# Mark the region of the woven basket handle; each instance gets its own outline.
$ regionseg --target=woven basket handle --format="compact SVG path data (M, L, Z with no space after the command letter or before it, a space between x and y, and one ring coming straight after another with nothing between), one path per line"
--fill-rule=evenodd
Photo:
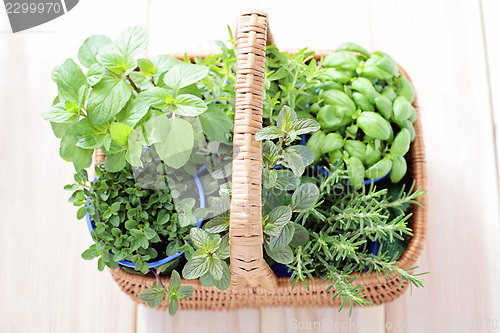
M236 105L234 127L232 178L232 196L230 218L230 242L232 286L237 289L245 287L262 287L274 291L277 287L277 278L263 258L262 201L262 190L261 186L262 172L262 153L261 142L255 140L255 133L262 128L262 114L264 91L264 81L265 59L268 21L265 13L254 11L239 16L236 35L237 45L237 66L235 90L236 94Z

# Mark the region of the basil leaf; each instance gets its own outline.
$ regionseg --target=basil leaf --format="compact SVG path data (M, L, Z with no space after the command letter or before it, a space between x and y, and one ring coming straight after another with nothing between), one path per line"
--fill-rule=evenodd
M355 157L362 161L364 160L366 152L366 145L362 142L355 140L346 140L344 146L345 151L347 151L350 157Z
M396 157L396 158L392 160L392 166L390 176L390 178L393 183L397 183L398 182L403 178L407 171L407 165L406 161L404 157Z
M185 116L190 116L192 117L197 116L207 110L207 107L204 101L200 98L193 95L183 94L178 95L174 102L175 104L174 112L180 115Z
M194 132L191 124L185 120L177 117L171 117L167 122L169 126L165 140L155 143L155 147L160 158L169 166L175 169L178 169L186 164L191 154L194 143Z
M88 113L88 117L93 124L100 125L107 123L117 114L121 111L129 99L131 94L131 88L127 83L120 79L109 77L105 77L94 87L90 93L87 109Z
M346 161L347 165L347 169L350 183L355 189L359 189L363 186L364 182L364 178L365 172L363 164L359 158L355 157L351 157Z
M373 112L362 112L357 121L358 126L362 129L365 134L371 137L376 139L385 140L389 139L391 132L391 126L389 122L377 113Z
M375 145L373 143L369 143L366 147L366 149L364 161L366 165L371 166L380 160L381 154L380 150L376 149Z
M313 208L316 204L318 200L319 196L319 190L317 186L311 183L306 183L299 186L295 191L292 196L291 204L295 212L306 212Z
M358 92L354 92L352 95L352 99L353 99L355 103L358 107L360 109L363 111L373 111L375 110L374 106L365 96Z
M352 80L352 88L354 89L363 95L370 103L374 103L376 98L378 94L372 84L368 79L361 77L357 78Z
M322 154L326 154L330 152L332 152L341 148L344 146L344 140L342 136L338 133L330 133L326 136L322 146L321 147L321 152Z
M366 170L365 174L368 179L373 179L380 178L384 176L390 171L392 167L392 162L390 158L385 157Z
M109 38L103 35L94 35L85 40L79 50L78 54L78 58L81 64L88 68L92 66L97 63L96 57L100 50L105 48L113 43Z
M165 84L176 92L181 88L185 87L198 81L204 78L208 73L208 67L204 66L185 63L180 63L173 66L165 75L163 79Z
M405 76L401 75L395 81L398 87L398 95L405 97L406 99L409 103L413 103L415 95L414 92L412 84L411 84Z
M408 152L410 147L411 135L408 129L404 128L396 135L396 136L392 144L390 151L391 155L395 157L401 157L403 156Z
M59 98L61 102L66 101L72 102L77 105L80 105L80 89L87 85L87 79L83 73L80 67L71 59L67 59L62 65L58 67L58 71L56 79L58 90Z
M329 55L325 57L323 65L326 67L330 67L339 68L345 70L354 70L358 67L359 61L355 55L348 52L339 51Z
M318 132L313 133L307 142L307 147L311 148L314 151L315 155L315 161L319 160L321 156L321 148L323 145L326 138L326 134L322 131L318 131Z
M378 95L375 99L375 104L377 108L377 110L381 113L384 118L388 120L391 118L392 114L392 102L386 97L382 95Z
M127 27L123 32L120 33L115 42L116 47L121 54L125 59L130 59L137 58L145 49L147 45L148 39L148 34L146 29L142 27L138 26Z
M343 92L338 90L332 89L333 90L328 90L323 93L322 96L327 104L334 106L336 109L336 113L340 115L340 114L347 118L351 117L357 109L355 104L347 94Z
M405 97L401 96L400 96L395 99L393 104L394 108L394 112L393 119L396 123L401 124L402 124L407 120L409 119L412 114L412 110L410 110L414 107L407 101Z
M367 57L370 57L370 53L364 48L354 43L350 42L347 42L342 44L335 50L337 51L344 50L348 51L357 52Z

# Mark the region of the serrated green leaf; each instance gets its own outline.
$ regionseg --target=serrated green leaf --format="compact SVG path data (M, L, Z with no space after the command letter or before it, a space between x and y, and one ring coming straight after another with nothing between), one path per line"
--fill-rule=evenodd
M292 127L292 128L296 133L297 135L308 134L308 133L317 131L320 129L320 125L316 120L309 118L303 118L301 119L297 119L299 120L293 122Z
M94 125L101 125L108 122L117 114L121 111L129 99L131 94L131 88L127 83L119 79L109 77L105 77L94 87L90 93L87 109L88 113L88 118Z
M170 103L174 100L171 100L171 93L167 90L163 88L159 87L154 87L138 94L138 98L145 101L149 105L157 108L164 109L170 106Z
M142 27L138 26L133 26L127 28L119 34L117 38L115 43L116 47L120 52L123 58L127 58L131 59L136 58L144 51L147 45L148 39L148 34L146 29Z
M65 108L65 103L59 103L57 104L52 106L48 111L43 114L43 118L51 122L56 123L70 123L74 121L77 117L77 113L71 112Z
M187 116L192 117L197 116L206 111L207 107L204 101L200 98L193 95L182 94L175 97L175 102L174 112L182 116Z
M125 168L126 164L125 151L123 151L118 153L110 155L106 155L105 162L105 167L106 171L111 172L117 172Z
M208 265L206 257L197 257L193 256L186 264L183 269L182 274L182 276L186 279L194 279L198 278L208 272Z
M199 119L204 133L211 139L219 142L226 143L232 143L231 137L234 125L233 121L228 117L224 111L215 105L212 104L208 106L207 110L199 115Z
M80 88L87 86L87 80L80 67L71 59L67 59L62 65L58 67L58 71L56 81L58 88L59 98L61 102L66 101L72 102L77 105L80 105Z
M284 134L278 127L274 126L268 126L257 131L255 138L256 141L266 140L270 140L278 138L283 136Z
M165 75L163 79L165 84L176 92L181 88L185 87L194 83L204 78L208 73L208 67L204 66L185 63L180 63L174 65Z
M120 145L124 145L127 142L129 134L133 131L133 128L126 124L117 122L113 122L110 127L109 129L111 137L116 143Z
M302 175L305 169L305 165L303 160L302 158L297 151L291 148L286 148L284 152L283 153L284 162L283 164L291 169L296 176L299 177Z
M214 283L217 288L221 290L226 290L229 288L231 280L231 276L229 268L226 262L222 262L223 267L223 271L222 278L219 280L215 280Z
M313 208L316 204L318 200L319 196L319 190L317 186L311 183L305 183L298 187L295 191L292 196L292 200L291 204L293 208L293 211L298 212L306 212Z
M203 225L203 229L210 233L220 233L228 230L229 228L229 217L225 216L219 216L214 218L213 218L209 221Z
M277 176L276 184L276 188L280 190L287 191L292 190L298 187L300 183L300 178L296 176L289 170L277 170L278 178Z
M269 248L268 244L264 245L267 255L270 257L275 261L279 263L286 264L288 264L292 262L294 257L291 248L287 246L281 249L273 251Z
M301 225L297 223L294 223L295 228L293 237L289 244L289 246L294 247L300 246L306 244L309 240L309 233L307 229Z
M278 250L283 248L289 244L293 237L293 236L295 229L295 225L292 223L286 223L277 236L271 236L270 238L269 249L272 251Z
M85 67L89 68L98 62L96 57L100 50L105 48L109 46L112 42L109 38L103 35L94 35L85 40L79 50L78 57L79 60Z

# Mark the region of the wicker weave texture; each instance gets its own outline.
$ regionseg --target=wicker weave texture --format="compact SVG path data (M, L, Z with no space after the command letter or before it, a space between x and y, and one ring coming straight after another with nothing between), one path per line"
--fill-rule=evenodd
M179 309L209 309L213 310L268 307L314 307L337 306L341 303L339 298L332 300L335 290L325 291L328 282L308 281L310 292L300 283L292 290L287 278L276 278L263 259L262 247L261 200L261 168L262 160L260 143L254 140L255 132L262 127L263 87L267 18L266 14L259 12L250 12L239 17L237 34L238 50L236 92L236 106L234 139L233 190L230 227L232 287L228 290L221 291L214 287L205 287L197 280L183 280L181 284L195 287L195 292L191 297L179 302ZM355 283L363 285L367 300L377 305L392 301L401 295L408 286L408 282L400 280L399 276L391 274L384 278L373 272L356 278ZM418 199L424 206L412 205L413 215L410 220L413 235L407 248L400 257L398 266L405 269L414 267L423 247L427 230L427 200L425 196ZM417 189L426 189L427 179L424 144L417 98L413 103L418 115L414 124L416 135L410 154L410 162L412 174ZM129 295L135 302L146 304L138 298L137 294L151 287L156 278L151 274L143 276L129 273L119 268L111 271L113 277L123 291ZM330 51L315 52L316 60L330 53ZM167 310L168 304L166 299L158 308ZM169 277L162 277L163 283L168 286ZM401 67L399 71L411 81L406 72Z

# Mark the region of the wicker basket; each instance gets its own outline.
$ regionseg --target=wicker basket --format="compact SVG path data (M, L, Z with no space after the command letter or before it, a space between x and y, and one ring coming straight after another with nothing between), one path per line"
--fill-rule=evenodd
M262 247L263 241L261 199L261 169L262 161L261 142L255 141L254 135L262 126L263 94L266 42L271 45L272 39L268 31L268 19L265 13L254 11L239 16L237 34L236 108L234 130L234 150L238 151L233 162L232 189L232 197L230 219L230 255L232 282L230 289L221 291L214 287L205 287L197 280L182 280L183 285L194 286L195 292L190 298L180 301L179 309L208 309L215 310L260 307L320 307L340 305L340 298L331 299L335 292L333 288L325 293L328 282L309 281L310 292L299 282L292 291L287 278L277 278L264 260ZM392 274L385 278L373 272L368 275L358 276L354 283L363 285L367 300L375 304L390 302L402 294L409 285L406 281L401 282L398 275ZM399 268L413 268L422 249L427 229L427 207L425 197L420 199L424 207L413 205L411 225L414 234L407 248L399 259ZM113 277L123 291L129 295L136 303L145 303L138 298L137 294L151 287L155 279L153 275L134 275L120 268L111 271ZM426 172L424 146L420 120L418 115L415 125L416 137L411 150L411 168L417 188L422 189L426 188ZM316 52L316 59L325 56L329 52ZM165 309L169 307L166 299L158 308ZM169 277L162 277L164 284L168 285ZM413 104L418 113L418 105L416 99ZM409 79L405 71L400 68L401 73Z

